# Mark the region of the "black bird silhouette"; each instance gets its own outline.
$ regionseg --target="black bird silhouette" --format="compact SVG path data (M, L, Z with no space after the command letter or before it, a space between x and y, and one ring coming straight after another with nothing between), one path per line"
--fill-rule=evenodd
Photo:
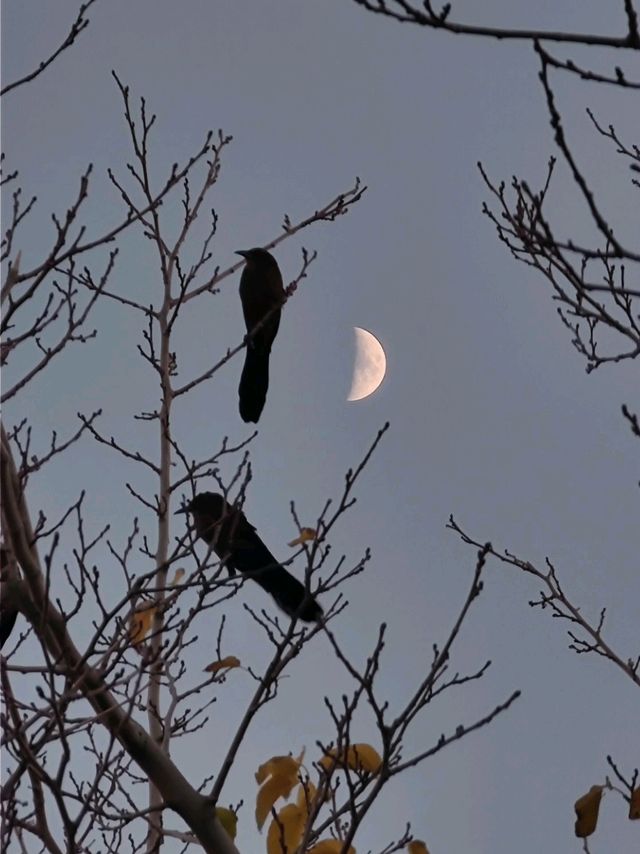
M11 560L9 551L4 546L0 546L0 553L0 649L9 637L14 627L17 618L18 610L12 598L7 592L8 588L9 577L12 570L17 571Z
M236 570L254 580L273 597L280 608L291 617L296 616L303 621L312 622L319 621L323 615L322 608L301 582L289 572L275 559L240 509L226 502L222 495L205 491L197 495L176 514L189 513L193 515L196 531L199 537L212 546L217 555L225 564L231 576Z
M8 608L4 606L0 606L0 648L2 648L5 642L10 636L16 622L17 616L17 610L12 608Z
M257 423L264 407L269 383L269 358L273 342L277 334L280 322L281 308L285 295L281 273L274 257L266 249L255 248L247 250L241 250L236 253L245 258L246 263L242 273L239 290L246 327L250 337L247 343L245 360L239 387L239 410L243 421ZM264 320L254 333L255 327Z

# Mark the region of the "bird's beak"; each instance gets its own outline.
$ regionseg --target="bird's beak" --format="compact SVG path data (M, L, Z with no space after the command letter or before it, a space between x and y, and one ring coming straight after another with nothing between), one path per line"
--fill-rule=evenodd
M190 512L187 505L186 505L181 508L176 511L175 511L174 515L188 514Z
M246 259L249 253L249 250L239 250L235 251L235 254L239 255L245 258Z

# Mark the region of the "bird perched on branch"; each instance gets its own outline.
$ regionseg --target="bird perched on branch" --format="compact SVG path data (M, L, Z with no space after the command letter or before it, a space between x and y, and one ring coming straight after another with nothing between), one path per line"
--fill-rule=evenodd
M266 249L255 248L247 250L241 250L236 253L245 258L246 263L242 273L239 290L248 337L245 360L239 387L239 408L242 419L246 422L258 422L266 400L269 381L269 359L272 345L278 331L282 306L285 296L281 273L274 257Z
M274 558L242 511L226 501L222 495L209 492L205 492L197 495L176 514L188 513L193 516L195 529L199 537L210 545L232 575L237 571L253 579L274 598L279 607L290 616L309 622L319 621L323 615L323 609L301 582L289 572Z

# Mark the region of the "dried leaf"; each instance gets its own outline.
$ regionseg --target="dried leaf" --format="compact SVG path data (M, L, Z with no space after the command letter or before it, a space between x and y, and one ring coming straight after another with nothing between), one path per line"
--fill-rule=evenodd
M580 838L584 838L589 836L595 831L597 823L600 804L602 793L602 786L595 785L590 788L589 792L579 798L575 803L574 808L577 816L575 824L575 835Z
M420 840L412 840L407 846L407 851L411 854L429 854L426 844Z
M10 261L9 269L7 275L6 281L6 285L10 287L14 285L19 277L20 273L21 253L21 249L17 254L12 264Z
M302 544L306 542L315 540L317 536L317 532L314 528L308 527L301 528L299 536L287 544L291 547L294 547Z
M173 579L170 586L173 587L177 586L185 574L185 569L179 567L176 571Z
M631 794L630 802L629 807L629 820L636 820L640 819L640 788L635 788Z
M277 821L273 820L270 825L267 836L267 854L290 854L297 849L305 827L306 815L300 807L294 804L288 804L277 813Z
M343 843L341 840L333 839L329 839L321 841L312 847L306 854L338 854L342 851ZM348 850L348 854L356 854L356 849L351 845Z
M235 839L237 831L237 814L230 809L223 807L215 807L215 813L223 827L232 840Z
M226 656L225 658L212 662L204 668L204 672L216 673L217 672L224 669L230 669L242 666L240 660L234 656Z
M131 617L129 629L129 638L132 644L137 645L141 643L148 633L152 625L153 619L157 609L155 604L149 604L135 611Z
M364 743L352 744L339 757L336 750L329 750L320 761L320 765L327 771L335 764L339 766L347 765L350 768L357 771L365 771L374 774L378 772L382 763L382 759L378 753L371 745Z

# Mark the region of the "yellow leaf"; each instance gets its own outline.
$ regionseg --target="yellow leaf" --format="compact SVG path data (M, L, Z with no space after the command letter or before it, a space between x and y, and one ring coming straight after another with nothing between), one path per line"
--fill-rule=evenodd
M223 827L232 840L235 839L237 831L237 815L231 809L223 807L215 807L215 813Z
M635 820L640 819L640 787L633 790L631 795L629 809L629 820Z
M260 789L257 796L255 813L258 829L261 829L275 802L281 797L288 798L294 786L296 781L288 777L279 775L274 775L267 780Z
M343 846L343 842L336 839L329 839L321 841L312 847L306 854L340 854ZM348 850L348 854L356 854L356 849L351 845Z
M430 854L424 842L420 840L414 840L407 844L407 851L411 854Z
M277 819L271 822L267 836L267 854L293 854L297 849L305 827L306 815L298 805L288 804L278 812Z
M309 541L313 541L317 536L317 531L309 526L301 528L299 536L287 544L291 547L295 547Z
M269 776L276 774L286 776L292 776L297 779L298 770L302 760L302 753L298 759L289 755L285 756L275 756L268 760L260 766L255 774L256 781L260 784Z
M137 610L132 614L129 629L129 638L132 644L137 645L142 642L150 630L156 610L155 604L149 604Z
M281 797L288 798L293 788L298 782L298 773L304 754L304 749L297 758L290 756L274 756L259 767L255 775L257 783L263 783L258 793L256 803L256 820L260 830L276 800Z
M298 791L296 802L299 807L304 810L305 814L308 814L308 810L316 796L317 790L315 785L309 781L304 782L306 783L300 785Z
M329 750L320 761L320 765L326 770L330 770L335 765L342 766L346 765L350 768L357 771L363 771L375 774L378 772L382 763L382 759L378 753L371 745L364 743L350 745L348 749L339 756L335 749Z
M204 672L208 672L215 673L221 670L234 668L242 666L240 660L234 656L226 656L225 658L212 662L204 668Z
M595 831L597 823L600 803L602 795L602 786L591 786L589 792L579 798L575 803L574 808L577 816L575 824L575 835L580 838L584 838L589 836Z
M175 587L181 580L185 576L185 571L182 567L176 570L172 583L171 581L171 587Z
M363 769L373 774L378 772L382 763L382 759L376 750L371 745L364 743L351 745L348 752L347 761L348 765L357 770Z

